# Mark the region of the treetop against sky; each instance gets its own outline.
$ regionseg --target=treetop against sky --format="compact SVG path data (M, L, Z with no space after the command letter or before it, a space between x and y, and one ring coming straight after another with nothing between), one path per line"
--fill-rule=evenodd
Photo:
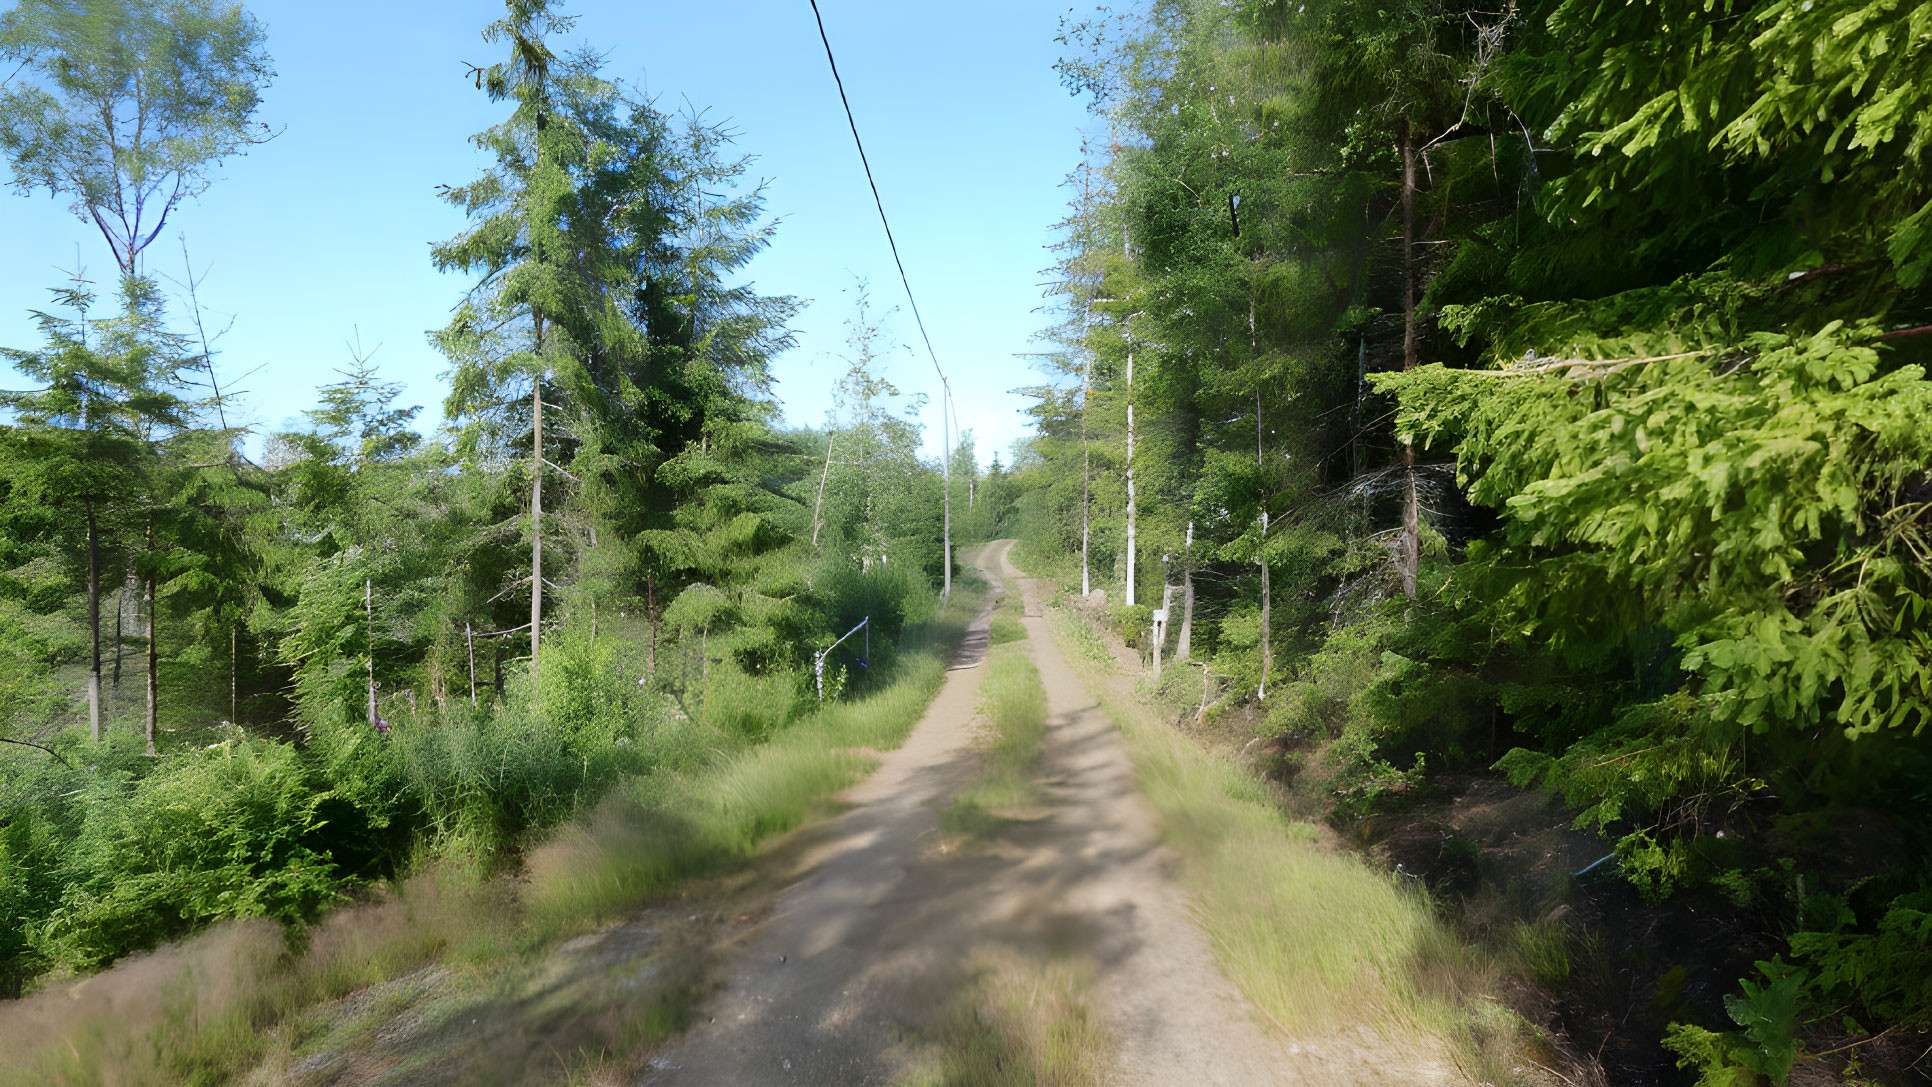
M257 116L280 134L215 168L210 190L179 208L143 258L149 274L183 280L183 235L216 329L234 324L219 346L224 374L248 377L242 417L262 431L298 426L318 387L353 362L347 344L359 339L386 377L401 381L426 430L440 424L446 363L424 336L444 323L467 284L430 266L428 246L461 228L459 213L436 199L436 186L467 181L482 160L467 138L494 121L493 107L465 75L488 51L476 33L501 7L487 0L396 6L354 0L329 6L258 0L247 5L264 26L275 75ZM953 376L960 425L974 430L985 461L1024 433L1023 400L1007 390L1038 381L1018 354L1032 349L1051 225L1065 212L1061 181L1075 165L1083 105L1062 90L1055 75L1057 7L1018 0L949 8L839 0L822 6L849 94L940 360ZM689 105L739 131L738 151L757 156L751 175L770 180L768 210L781 224L773 245L749 269L761 292L810 300L797 322L798 347L776 361L776 391L790 423L824 425L856 279L869 279L882 306L900 301L895 274L806 4L767 0L720 9L577 0L567 10L580 17L573 39L606 54L606 72L631 82L673 113ZM44 191L0 195L0 232L12 257L0 271L0 344L31 345L38 336L28 316L79 268L109 295L115 262L98 233ZM934 392L929 362L904 350L893 354L885 373L909 392ZM888 323L893 343L917 342L904 305ZM927 455L939 454L938 418L928 409Z

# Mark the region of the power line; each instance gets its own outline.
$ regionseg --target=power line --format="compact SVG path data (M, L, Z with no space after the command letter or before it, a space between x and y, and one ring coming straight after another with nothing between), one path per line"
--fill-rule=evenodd
M950 395L948 383L938 362L918 308L885 211L836 63L816 0L810 0L824 48L859 155L899 274L913 314L932 363Z
M942 453L943 497L945 508L945 525L942 552L943 583L942 600L950 597L952 555L950 548L950 407L952 403L950 384L939 364L914 296L855 120L816 0L809 0L825 52L871 192L914 318L929 356L942 385L941 411L943 444Z

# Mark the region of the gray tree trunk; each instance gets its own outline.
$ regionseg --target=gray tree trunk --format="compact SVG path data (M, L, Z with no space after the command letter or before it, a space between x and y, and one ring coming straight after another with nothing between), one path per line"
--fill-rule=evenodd
M1403 172L1402 205L1403 225L1404 371L1416 368L1418 357L1415 300L1416 278L1414 254L1415 153L1408 121L1404 117L1398 130ZM1416 598L1419 569L1419 507L1415 475L1415 449L1410 441L1404 448L1405 484L1401 539L1400 572L1403 593L1411 599Z
M1191 658L1191 631L1195 597L1192 579L1192 565L1191 554L1193 539L1193 521L1188 521L1183 571L1183 614L1174 658L1177 663Z
M86 504L88 559L87 602L91 647L91 660L88 681L88 698L91 740L97 744L101 739L102 667L100 605L99 550L98 527L94 502L90 499Z
M530 615L531 675L533 683L537 681L540 644L543 587L542 566L542 497L543 457L541 382L540 376L533 383L533 476L531 493L532 535L532 582ZM537 320L539 352L541 351L542 321L540 316Z

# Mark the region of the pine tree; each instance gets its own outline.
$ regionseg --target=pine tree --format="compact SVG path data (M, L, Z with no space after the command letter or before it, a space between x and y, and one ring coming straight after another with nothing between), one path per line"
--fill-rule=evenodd
M124 313L108 320L89 317L94 297L83 282L53 293L70 315L34 311L47 344L37 350L7 349L1 352L22 373L46 383L39 389L5 394L5 402L16 414L16 425L8 430L13 481L7 503L16 524L53 537L62 549L79 555L86 589L90 646L88 690L90 730L95 741L101 739L101 570L117 556L103 553L103 522L127 519L152 500L158 438L181 424L180 403L173 391L185 361L176 342L159 329L159 301L150 281L130 276L123 283ZM48 522L48 511L69 510L72 520Z

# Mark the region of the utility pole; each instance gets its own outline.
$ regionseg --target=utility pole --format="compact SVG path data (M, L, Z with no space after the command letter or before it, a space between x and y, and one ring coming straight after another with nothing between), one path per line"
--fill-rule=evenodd
M942 453L943 511L942 564L943 571L942 604L949 600L951 579L950 520L950 417L951 397L949 383L941 371L942 393L941 413L942 417Z

